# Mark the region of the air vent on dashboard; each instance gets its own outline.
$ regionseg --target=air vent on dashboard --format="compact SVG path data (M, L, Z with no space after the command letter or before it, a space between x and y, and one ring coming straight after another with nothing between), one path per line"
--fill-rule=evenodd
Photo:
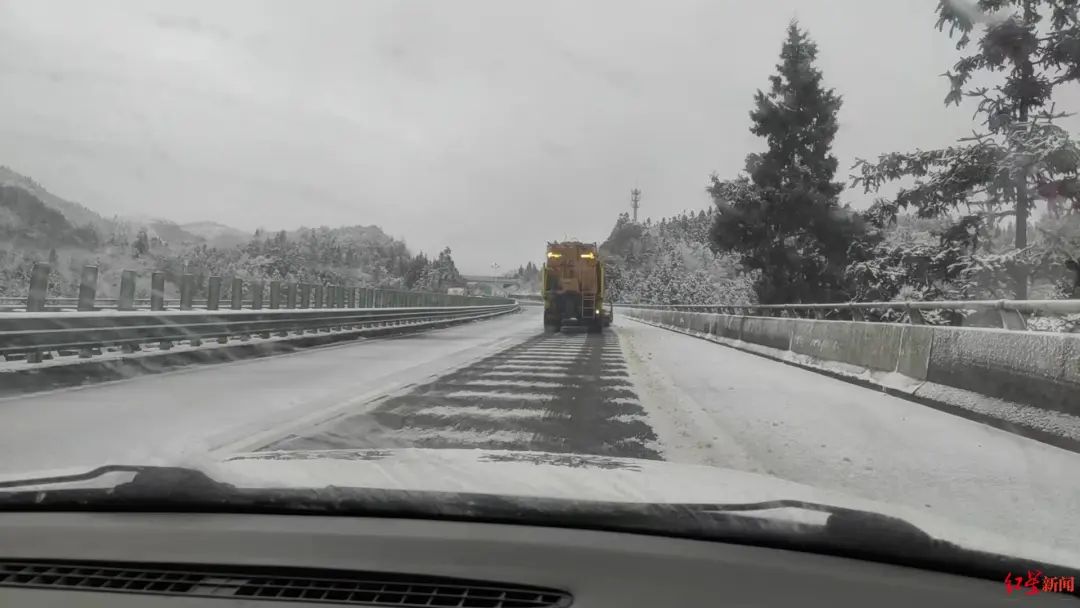
M564 592L531 587L448 578L364 572L304 570L251 567L160 565L134 564L110 562L0 561L0 587L41 588L199 597L238 598L378 606L414 607L451 606L462 608L540 608L569 606L572 598Z

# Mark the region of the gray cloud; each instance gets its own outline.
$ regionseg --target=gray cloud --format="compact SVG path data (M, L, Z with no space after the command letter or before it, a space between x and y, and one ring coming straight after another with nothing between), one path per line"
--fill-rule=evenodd
M844 174L855 158L895 150L942 145L971 131L970 109L943 108L946 83L937 77L956 60L954 44L933 28L935 0L785 0L560 1L548 2L405 0L294 2L290 0L198 1L121 0L8 0L0 9L0 162L104 213L160 214L180 221L215 220L246 229L374 223L429 253L449 244L464 270L484 273L494 261L505 268L540 258L545 241L569 234L602 241L635 184L644 190L643 213L656 217L709 205L703 189L711 172L732 176L761 144L747 131L753 91L767 86L788 20L796 14L821 46L820 60L827 82L845 96L836 148ZM862 206L869 198L850 190L845 199Z

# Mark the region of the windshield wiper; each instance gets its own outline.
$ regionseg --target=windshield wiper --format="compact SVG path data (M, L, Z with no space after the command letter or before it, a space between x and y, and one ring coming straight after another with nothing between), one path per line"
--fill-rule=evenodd
M215 513L290 514L429 519L591 529L731 542L877 561L1003 581L1006 574L1034 570L1066 574L1067 567L969 549L932 536L906 520L874 512L798 500L778 500L749 503L628 503L487 494L391 490L373 488L329 486L322 488L243 488L217 481L199 470L175 467L109 465L76 475L0 482L0 511L210 512ZM825 524L806 524L773 517L754 517L752 513L794 508L826 514ZM105 488L50 488L46 486L91 480L116 472L134 473L132 480Z

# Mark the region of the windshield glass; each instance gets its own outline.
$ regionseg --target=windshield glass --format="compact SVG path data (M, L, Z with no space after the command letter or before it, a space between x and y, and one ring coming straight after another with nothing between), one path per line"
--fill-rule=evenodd
M0 3L0 410L0 506L34 508L11 497L27 487L101 487L130 482L139 467L191 468L208 476L182 498L224 495L223 506L252 499L246 490L326 489L464 493L582 503L603 514L626 502L654 505L651 530L698 534L670 506L794 503L760 509L759 520L834 507L899 519L935 538L982 550L1080 568L1080 150L1078 144L1080 8L1059 0L878 2L823 0L511 3L494 1L212 2L14 0ZM544 502L517 511L523 523L546 514L569 525L582 513ZM144 480L107 500L142 500L169 487ZM860 541L882 553L898 551L885 525ZM800 532L752 528L763 540ZM87 474L103 465L122 465L127 473Z

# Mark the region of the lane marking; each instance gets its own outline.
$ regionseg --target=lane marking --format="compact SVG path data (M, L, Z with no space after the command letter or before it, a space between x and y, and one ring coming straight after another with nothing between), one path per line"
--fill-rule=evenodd
M411 416L428 415L455 419L464 418L509 419L515 420L528 419L563 418L569 418L569 414L553 412L545 409L522 409L488 408L477 406L451 406L439 405L416 411Z
M426 440L432 440L474 445L507 444L516 446L531 443L535 437L534 433L521 431L499 430L485 430L481 431L455 428L430 429L426 428L408 427L386 433L387 436L413 443Z
M556 400L557 396L544 393L528 393L506 392L493 391L489 392L485 391L464 391L457 391L444 395L448 398L464 398L508 400L508 401L519 400L549 401Z
M534 388L562 388L564 385L560 383L539 381L515 380L472 380L462 383L468 386L511 387Z

